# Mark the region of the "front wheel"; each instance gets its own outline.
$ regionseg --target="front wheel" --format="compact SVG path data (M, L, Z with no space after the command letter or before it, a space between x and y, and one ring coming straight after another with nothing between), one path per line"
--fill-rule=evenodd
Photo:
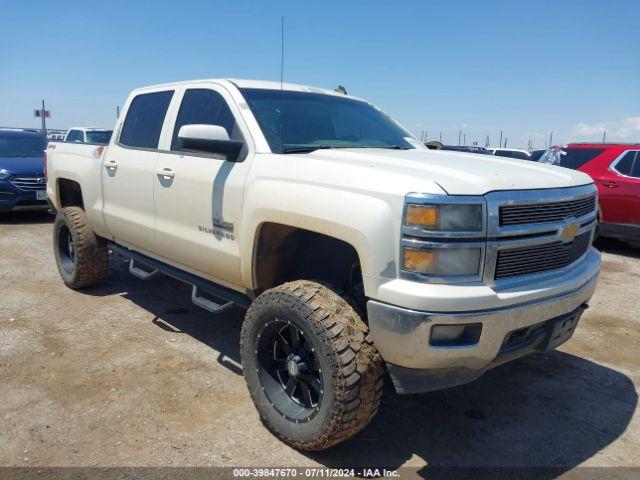
M56 216L53 232L53 245L57 266L61 277L67 286L74 289L79 289L95 285L101 282L106 275L108 268L108 254L106 242L94 234L89 225L84 210L78 207L68 207L62 209Z
M344 298L326 286L310 281L294 281L261 293L248 310L241 332L241 354L245 378L253 401L266 427L286 443L303 450L322 450L347 439L366 427L377 411L382 393L382 359L368 337L368 327Z

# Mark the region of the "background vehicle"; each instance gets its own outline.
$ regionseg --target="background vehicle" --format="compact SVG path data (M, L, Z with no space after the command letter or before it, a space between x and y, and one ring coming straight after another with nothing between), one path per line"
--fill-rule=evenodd
M640 246L640 144L573 143L561 148L553 147L542 156L539 161L579 170L588 174L593 178L598 189L599 199L599 222L598 233L603 236L617 238Z
M538 149L530 152L530 158L528 158L532 161L539 161L540 157L546 152L546 149Z
M48 209L46 190L46 184L44 170L44 154L47 144L45 139L39 134L21 131L0 130L0 212L15 210L42 209Z
M110 140L113 131L104 129L80 127L74 127L69 129L64 138L64 141L94 144L108 144Z
M445 145L438 141L429 141L424 144L428 149L437 150L446 150L462 152L484 154L490 155L492 153L481 147L471 146L459 146Z
M531 154L526 150L522 149L500 148L489 148L487 149L492 155L527 160L531 160Z
M479 162L467 153L433 151L368 102L338 92L297 85L245 80L208 80L155 86L136 90L129 96L109 147L63 142L49 144L48 194L58 213L54 227L54 250L60 275L67 286L78 289L98 284L108 272L108 250L128 258L130 273L147 280L162 272L192 285L192 302L216 314L236 304L248 308L241 331L241 356L247 387L265 425L282 440L300 449L319 450L343 441L363 429L375 415L380 402L385 364L398 393L414 393L446 388L474 380L490 368L530 353L551 350L570 338L595 287L601 260L591 245L596 222L596 190L591 179L583 173L538 164L485 157Z
M491 155L491 152L481 147L467 146L459 146L443 145L442 150L456 151L461 152L474 153L478 154Z

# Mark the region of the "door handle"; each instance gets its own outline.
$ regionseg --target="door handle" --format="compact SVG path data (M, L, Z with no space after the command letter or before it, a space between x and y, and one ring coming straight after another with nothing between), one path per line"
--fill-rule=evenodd
M174 178L175 176L175 172L174 172L169 168L165 168L161 170L156 171L157 175L166 178Z
M619 186L617 182L613 181L603 181L603 186L609 188L616 188Z
M107 163L106 168L111 169L116 169L118 165L116 161L114 160L109 160Z

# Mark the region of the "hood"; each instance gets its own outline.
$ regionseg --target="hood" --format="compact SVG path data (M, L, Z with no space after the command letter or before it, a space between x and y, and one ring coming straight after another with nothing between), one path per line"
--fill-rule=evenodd
M403 178L402 185L396 185L400 189L406 188L405 193L414 192L421 192L420 185L426 186L426 182L434 182L449 195L481 195L494 191L557 188L570 187L592 183L592 179L584 173L560 167L523 160L511 159L504 157L447 151L427 150L349 149L337 149L333 150L319 150L299 156L309 161L314 159L321 163L335 163L337 167L353 167L370 170L374 177L382 177L397 184Z
M4 157L0 156L0 169L5 169L9 171L10 175L29 175L44 176L44 155L29 157Z

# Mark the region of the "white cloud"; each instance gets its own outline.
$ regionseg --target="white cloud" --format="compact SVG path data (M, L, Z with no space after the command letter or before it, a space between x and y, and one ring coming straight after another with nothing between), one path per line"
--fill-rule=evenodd
M579 123L574 126L569 135L569 142L584 141L601 141L606 130L607 134L606 138L611 141L632 142L640 142L640 116L634 117L627 117L620 121L610 121L591 123Z

